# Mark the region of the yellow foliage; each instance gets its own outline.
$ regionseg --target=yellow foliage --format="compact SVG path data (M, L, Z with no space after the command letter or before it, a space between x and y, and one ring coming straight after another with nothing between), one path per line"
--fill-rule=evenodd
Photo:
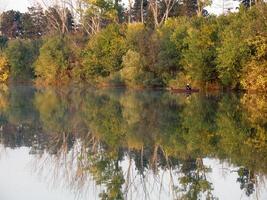
M254 124L260 124L262 125L266 123L267 121L267 95L265 94L260 95L258 94L246 94L242 97L241 102L248 115L248 119Z
M7 81L9 77L9 65L7 60L5 56L1 56L0 54L0 82L2 83Z
M265 129L261 127L256 127L257 131L255 136L253 138L249 138L244 142L249 146L250 146L254 149L261 149L266 148L267 142L267 137Z
M134 34L134 35L138 32L142 32L145 28L144 24L142 23L130 23L129 25L128 23L127 29L128 27L127 34Z
M9 97L8 99L9 93L7 85L3 84L1 84L0 87L0 110L1 112L6 111L9 105Z
M242 97L241 102L242 104L246 114L247 114L247 118L251 123L253 127L254 133L253 137L250 137L244 142L248 145L254 148L266 148L267 140L267 133L265 128L263 127L266 125L267 121L267 95L265 94L260 95L258 94L246 94Z
M126 36L128 43L128 44L132 44L133 45L137 43L138 42L140 42L141 38L145 37L144 36L144 32L145 28L144 24L140 23L132 23L127 26L127 29Z
M138 102L138 98L134 95L135 94L130 92L126 94L128 95L123 96L120 100L120 102L123 107L123 113L122 113L124 118L128 124L129 125L133 125L139 123L141 119L140 113L142 113L142 110L141 110L143 106L139 100Z
M133 135L129 135L125 136L127 137L127 147L130 149L141 150L144 145L144 141L142 141L142 139L140 136L136 135L135 135L131 134Z
M267 37L259 36L247 41L248 45L249 45L253 55L252 59L247 65L244 69L243 72L242 76L241 81L242 86L247 90L263 91L267 91L267 41Z
M247 66L244 71L243 74L241 81L242 86L247 90L260 91L260 92L267 91L267 61L261 62L255 61L257 60L252 60Z

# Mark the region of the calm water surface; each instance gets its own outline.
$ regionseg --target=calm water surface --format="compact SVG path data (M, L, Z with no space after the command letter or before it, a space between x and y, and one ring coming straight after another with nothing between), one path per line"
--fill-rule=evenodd
M137 91L118 89L109 89L99 90L90 88L84 89L75 88L55 89L50 88L38 89L31 87L6 87L2 86L0 90L0 200L43 200L134 199L161 199L181 199L185 200L212 199L232 200L241 199L256 199L263 200L267 199L266 177L267 173L267 94L194 94L190 95L180 94L173 94L161 91Z

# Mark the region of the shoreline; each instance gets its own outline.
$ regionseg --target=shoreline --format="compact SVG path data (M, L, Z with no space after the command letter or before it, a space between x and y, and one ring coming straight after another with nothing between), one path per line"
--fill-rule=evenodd
M97 84L83 83L53 84L38 84L34 81L15 81L11 82L5 83L0 83L2 85L4 85L8 87L17 86L25 86L34 87L38 89L53 88L60 88L62 89L72 87L90 88L103 89L121 89L139 91L165 91L169 92L173 94L180 94L185 93L183 94L204 93L236 93L255 94L267 94L266 91L251 90L239 89L232 89L228 88L224 89L213 88L205 89L200 87L194 88L192 88L192 90L187 91L186 88L175 88L171 87L155 86L138 86L136 87L128 86L125 84Z

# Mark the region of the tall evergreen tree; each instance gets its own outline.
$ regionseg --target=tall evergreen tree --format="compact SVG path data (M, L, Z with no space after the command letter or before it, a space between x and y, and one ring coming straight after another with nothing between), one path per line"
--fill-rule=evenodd
M9 38L15 38L21 36L22 27L21 24L21 18L22 14L18 11L10 10L9 11L3 12L1 16L1 18L0 31L1 31L3 35L7 36Z
M47 31L47 18L44 13L43 9L40 5L36 5L36 6L28 8L28 11L31 17L34 27L34 36L37 37L43 36Z
M23 13L21 16L21 37L24 38L31 38L35 37L35 29L33 21L30 14L28 13Z

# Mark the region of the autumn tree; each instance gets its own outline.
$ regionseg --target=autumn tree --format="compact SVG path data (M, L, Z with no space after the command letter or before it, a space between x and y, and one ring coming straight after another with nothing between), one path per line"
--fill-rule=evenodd
M252 57L250 61L247 62L242 71L241 80L241 82L242 86L246 89L263 92L261 91L267 91L267 37L259 36L256 37L248 41L249 48L252 53Z

